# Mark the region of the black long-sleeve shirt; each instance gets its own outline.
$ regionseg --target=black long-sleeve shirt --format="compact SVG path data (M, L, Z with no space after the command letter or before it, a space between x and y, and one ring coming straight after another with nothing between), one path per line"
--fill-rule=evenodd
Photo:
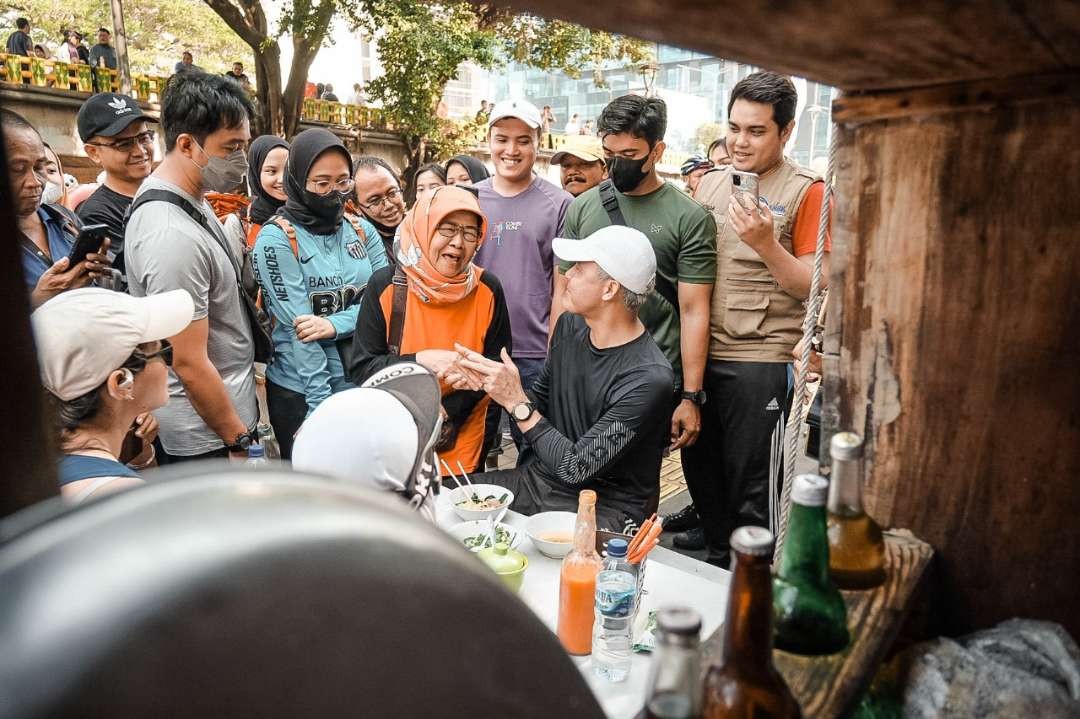
M658 492L661 457L668 440L675 377L670 364L647 331L627 344L599 350L591 343L589 328L582 317L565 312L559 319L552 340L549 357L530 394L543 419L525 434L529 442L518 465L532 463L531 471L553 486L553 490L576 496L581 489L596 489L605 504L640 507Z

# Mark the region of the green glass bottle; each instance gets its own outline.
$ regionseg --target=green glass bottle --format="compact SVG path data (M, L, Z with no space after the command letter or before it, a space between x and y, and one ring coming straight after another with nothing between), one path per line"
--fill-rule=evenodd
M829 553L826 529L826 502L829 482L819 475L802 474L795 477L791 494L792 504L779 568L773 581L773 599L775 626L775 646L788 652L810 655L830 654L842 650L849 642L844 599L829 577Z

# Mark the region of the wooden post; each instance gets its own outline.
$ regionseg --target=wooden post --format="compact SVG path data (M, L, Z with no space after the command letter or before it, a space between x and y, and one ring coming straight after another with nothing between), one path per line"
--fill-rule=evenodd
M833 118L841 124L829 322L825 358L827 426L859 430L868 436L866 509L885 526L908 528L935 548L938 562L931 600L937 630L953 635L1019 615L1061 622L1074 636L1080 636L1077 588L1080 575L1080 403L1080 164L1075 128L1080 127L1080 77L1071 74L851 96L835 101Z
M126 31L123 14L122 0L110 0L111 12L113 21L120 86L120 94L131 96L132 86L128 60Z

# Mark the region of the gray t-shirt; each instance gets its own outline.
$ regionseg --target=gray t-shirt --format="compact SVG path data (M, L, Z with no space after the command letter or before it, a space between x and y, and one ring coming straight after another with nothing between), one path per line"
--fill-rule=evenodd
M253 360L253 339L245 312L240 303L236 278L236 259L227 255L220 242L211 236L179 207L165 202L153 202L139 208L130 218L125 233L125 261L130 293L137 297L181 288L187 290L194 300L196 321L209 317L208 357L220 375L241 420L249 427L255 424L257 416ZM224 443L206 424L188 400L183 386L175 374L170 371L168 404L154 413L160 424L160 437L166 452L180 456L203 454L223 447ZM144 181L136 197L151 189L163 189L177 193L202 210L214 227L219 224L210 207L204 200L198 200L171 183L152 176Z

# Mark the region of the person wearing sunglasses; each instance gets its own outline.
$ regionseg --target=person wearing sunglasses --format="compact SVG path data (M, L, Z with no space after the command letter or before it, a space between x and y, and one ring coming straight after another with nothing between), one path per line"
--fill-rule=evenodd
M54 403L59 424L60 457L58 470L60 494L73 503L142 483L134 469L120 462L124 440L132 429L147 449L130 464L151 465L156 424L151 413L168 403L168 369L172 360L172 348L167 339L178 334L192 322L195 303L186 291L179 290L138 298L100 288L85 288L68 291L46 302L31 315L43 384Z
M354 188L351 157L339 138L324 129L309 129L294 137L288 158L284 183L287 200L277 215L267 220L258 234L252 259L253 271L261 289L264 306L274 321L273 337L274 353L266 372L267 401L271 423L279 442L283 459L291 457L293 438L305 418L329 396L352 386L346 379L342 351L349 352L361 296L373 272L388 265L379 235L370 223L345 213L345 203Z
M510 317L500 281L472 263L485 236L488 222L475 195L462 187L443 186L417 202L401 224L397 271L388 268L375 273L365 291L354 333L349 377L357 386L388 366L403 362L416 362L437 375L448 371L458 359L455 342L496 360L502 350L511 351ZM483 392L457 391L443 384L442 404L446 417L436 451L456 472L458 465L471 472L478 467L490 438L485 431L485 417L489 400Z
M155 119L143 114L137 102L129 97L113 93L101 93L93 96L80 108L77 119L77 127L87 157L104 171L104 182L75 210L84 225L106 224L110 238L113 264L122 274L125 270L123 256L125 217L136 193L151 172L154 151L155 133L149 126Z

